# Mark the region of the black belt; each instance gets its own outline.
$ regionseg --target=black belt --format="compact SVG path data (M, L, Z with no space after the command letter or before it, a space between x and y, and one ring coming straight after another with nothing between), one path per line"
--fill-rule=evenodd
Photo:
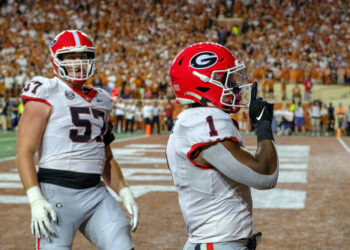
M262 234L263 233L259 232L254 234L249 238L248 243L247 245L248 249L249 250L255 250L257 246L259 240L262 235Z
M93 187L100 183L101 179L100 174L80 173L71 171L57 170L53 169L39 168L38 175L38 181L43 183L47 183L54 184L60 186L76 189L84 189L88 188Z

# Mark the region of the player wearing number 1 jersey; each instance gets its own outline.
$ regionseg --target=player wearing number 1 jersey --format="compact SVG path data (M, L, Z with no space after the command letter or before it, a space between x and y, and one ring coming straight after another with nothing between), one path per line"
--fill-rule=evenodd
M249 84L243 63L233 57L228 49L218 44L210 43L199 43L186 48L176 56L170 67L170 75L172 87L178 102L190 106L179 115L169 139L166 151L168 163L179 197L180 205L186 225L188 237L184 250L200 250L204 249L213 250L256 249L256 238L261 236L261 232L253 236L252 203L250 188L267 189L272 188L276 185L278 174L278 161L271 128L273 105L257 97L257 83ZM249 107L250 118L256 127L258 146L254 155L246 150L236 122L232 120L230 114L236 112L245 107Z
M122 175L119 165L113 158L110 145L114 137L108 124L109 114L112 108L112 100L108 93L101 89L97 89L83 85L85 81L93 75L95 68L95 49L86 34L76 30L69 30L58 34L50 45L50 49L54 71L58 75L51 79L43 77L35 77L25 85L22 95L25 104L18 130L17 151L17 163L20 175L30 203L32 220L31 224L33 233L37 238L36 245L37 249L70 249L77 229L99 249L133 249L133 245L130 235L130 225L116 200L108 192L105 185L109 186L120 195L128 212L130 213L132 230L136 230L138 214L138 208L134 198ZM38 152L38 173L35 168L34 155ZM100 182L102 175L104 182Z

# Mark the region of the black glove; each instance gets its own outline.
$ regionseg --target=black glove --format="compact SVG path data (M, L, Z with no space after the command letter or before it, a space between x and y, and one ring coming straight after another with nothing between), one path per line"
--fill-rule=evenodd
M113 142L115 138L114 134L113 133L113 126L110 121L109 123L108 121L107 127L107 131L105 135L103 137L103 141L105 145L106 146L107 146Z
M265 140L274 140L271 125L273 117L274 104L268 102L264 100L260 97L256 98L257 94L257 82L254 82L251 92L251 97L249 111L249 115L252 125L252 127L256 127L256 133L258 138L258 142Z

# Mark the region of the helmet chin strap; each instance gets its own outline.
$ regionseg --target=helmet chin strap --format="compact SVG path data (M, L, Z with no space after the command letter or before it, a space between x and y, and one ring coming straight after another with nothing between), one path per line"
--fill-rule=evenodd
M206 106L213 107L217 107L214 105L207 99L198 95L198 94L191 92L186 92L185 95L189 95L199 100L200 103Z

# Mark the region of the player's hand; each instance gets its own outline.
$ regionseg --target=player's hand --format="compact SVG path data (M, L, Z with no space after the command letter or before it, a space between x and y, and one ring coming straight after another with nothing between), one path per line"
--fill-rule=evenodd
M55 234L54 230L51 224L51 220L52 221L57 224L57 216L55 211L50 203L46 201L42 195L39 186L35 186L29 189L28 189L27 193L29 201L31 208L31 217L32 215L31 224L31 230L33 234L40 238L42 237L47 238Z
M138 224L138 216L139 212L138 210L138 206L132 193L129 187L125 187L120 190L119 195L123 201L124 206L127 210L130 216L130 223L132 231L135 232Z
M268 102L264 100L260 97L257 98L257 90L258 92L257 86L257 82L254 82L251 91L251 97L249 109L249 116L251 121L254 125L260 122L265 121L269 121L271 124L273 116L274 104Z

